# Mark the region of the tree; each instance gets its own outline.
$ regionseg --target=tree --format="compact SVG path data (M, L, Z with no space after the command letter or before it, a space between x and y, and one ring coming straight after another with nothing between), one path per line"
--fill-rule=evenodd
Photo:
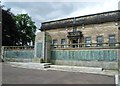
M32 21L31 17L27 14L19 14L14 17L14 18L16 22L16 27L19 33L18 38L19 36L19 44L24 45L28 45L28 43L33 42L34 44L35 38L35 33L36 29L35 22Z
M28 45L28 43L33 42L34 44L35 34L36 28L35 24L32 20L30 16L27 15L29 14L19 14L15 16L14 14L10 12L10 9L4 10L3 7L5 6L0 6L2 9L2 46L9 46L24 45Z
M13 20L14 13L13 15L10 11L10 9L6 10L2 9L2 46L14 46L18 44L18 39L17 35L19 34L16 28L16 24L14 18Z

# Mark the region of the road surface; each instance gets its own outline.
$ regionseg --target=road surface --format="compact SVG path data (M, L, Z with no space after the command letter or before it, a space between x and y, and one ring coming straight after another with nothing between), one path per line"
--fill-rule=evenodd
M69 72L53 71L38 70L32 69L28 69L13 67L9 65L4 63L2 66L3 70L2 68L2 83L5 84L113 84L115 83L114 78L114 76L110 76L100 75L91 74L76 72Z

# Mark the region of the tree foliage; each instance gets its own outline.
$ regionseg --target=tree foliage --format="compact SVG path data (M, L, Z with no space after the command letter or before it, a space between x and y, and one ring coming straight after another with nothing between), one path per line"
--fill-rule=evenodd
M14 17L14 18L16 22L16 26L17 30L19 33L18 38L19 36L19 43L22 45L28 45L28 43L33 42L34 43L35 36L36 26L35 27L35 22L32 21L31 17L27 14L19 14Z
M15 16L14 14L10 12L10 9L6 10L2 9L2 46L9 46L24 45L28 45L28 43L33 42L34 44L35 34L36 28L35 24L32 20L30 16L27 14L19 14Z
M18 41L17 36L19 34L17 30L16 29L15 19L14 21L13 17L14 15L8 10L6 10L2 9L2 45L5 46L10 46L17 45Z

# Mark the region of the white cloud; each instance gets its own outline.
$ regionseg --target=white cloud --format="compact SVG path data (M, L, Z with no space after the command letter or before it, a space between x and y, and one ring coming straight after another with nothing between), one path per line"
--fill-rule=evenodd
M65 17L73 17L85 15L98 13L103 12L109 11L118 10L118 1L120 0L108 0L110 1L106 0L105 2L101 2L93 6L87 6L81 10L82 9L77 8L79 9L77 9L73 12L67 16Z
M81 0L77 2L75 1L77 0L70 0L71 1L67 0L65 1L61 0L57 2L61 2L60 1L63 3L41 3L41 1L38 1L39 3L25 3L23 2L27 0L22 1L23 3L18 2L22 0L16 1L18 0L13 0L14 1L19 3L10 2L12 3L3 3L6 7L11 8L11 12L13 12L15 14L28 13L36 23L38 29L40 27L40 23L43 22L45 22L49 20L49 21L53 20L66 18L79 16L84 15L92 14L97 13L108 11L117 10L118 8L118 1L120 0L89 0L91 1L85 0L86 1ZM4 0L7 2L8 0ZM31 0L28 1L29 2L31 2ZM34 2L36 1L37 0L34 0ZM73 3L72 1L73 1L75 2ZM10 0L8 1L12 1Z
M15 15L20 14L24 14L28 13L27 10L19 8L11 8L11 13L12 11Z

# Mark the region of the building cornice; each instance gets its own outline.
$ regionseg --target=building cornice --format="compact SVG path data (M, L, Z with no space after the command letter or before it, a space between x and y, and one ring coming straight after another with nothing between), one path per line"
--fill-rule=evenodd
M53 29L62 28L70 27L75 26L87 25L94 24L98 24L108 22L116 22L120 21L120 13L119 15L120 11L120 10L115 10L117 11L112 11L100 13L87 15L76 17L69 18L57 20L54 21L44 22L41 24L41 28L40 29L41 31Z

